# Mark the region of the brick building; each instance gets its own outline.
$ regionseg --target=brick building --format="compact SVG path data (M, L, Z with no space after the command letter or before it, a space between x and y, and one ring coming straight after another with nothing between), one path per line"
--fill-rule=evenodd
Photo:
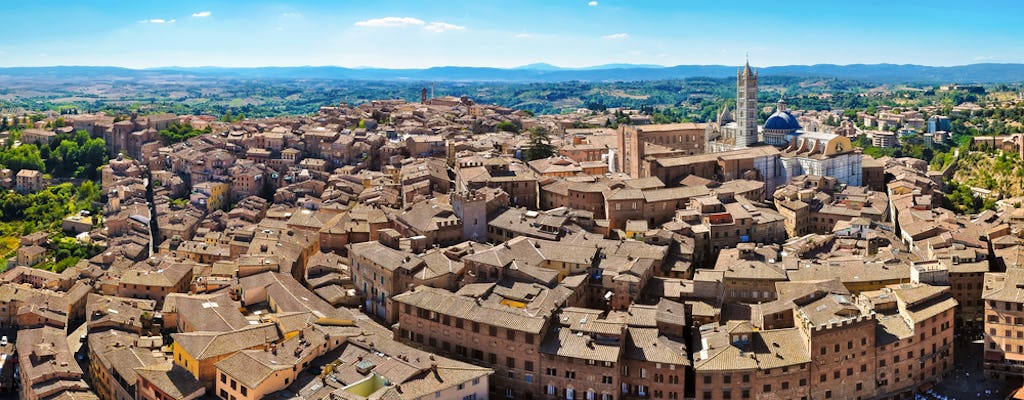
M695 155L704 153L706 125L693 123L675 123L673 124L634 125L622 125L617 132L620 155L618 161L619 171L634 177L644 177L641 162L649 155Z

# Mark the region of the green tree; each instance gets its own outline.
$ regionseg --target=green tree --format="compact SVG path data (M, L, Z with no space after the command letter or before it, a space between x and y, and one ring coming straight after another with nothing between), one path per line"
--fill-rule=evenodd
M556 148L551 144L550 137L550 133L548 129L543 127L536 127L530 130L529 146L526 153L525 159L528 161L550 157L556 154Z
M44 170L44 164L41 157L39 149L33 144L23 144L23 145L5 150L0 153L0 164L12 170L15 174L22 169L32 169L42 171Z
M496 125L496 131L500 132L504 131L508 132L517 133L521 130L516 124L510 121L503 121Z
M212 132L211 131L210 127L200 130L193 129L192 125L175 123L171 125L166 129L159 131L159 133L162 139L167 142L172 143L180 142L199 135Z

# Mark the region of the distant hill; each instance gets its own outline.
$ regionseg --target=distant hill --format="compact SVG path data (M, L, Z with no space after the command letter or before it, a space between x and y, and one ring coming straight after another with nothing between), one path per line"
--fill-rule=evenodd
M452 82L496 82L627 81L676 79L696 77L724 78L734 76L738 67L719 65L690 65L668 66L623 64L612 64L580 68L564 68L542 63L511 68L443 66L421 69L352 68L330 66L268 67L242 68L220 67L165 67L149 69L134 69L100 66L73 66L0 68L0 78L55 79L71 80L85 78L125 79L140 78L156 79L186 76L199 78L276 79L306 79L447 81ZM787 76L849 79L877 83L999 83L1024 82L1024 64L988 64L939 67L906 64L796 65L759 68L760 74L768 76Z

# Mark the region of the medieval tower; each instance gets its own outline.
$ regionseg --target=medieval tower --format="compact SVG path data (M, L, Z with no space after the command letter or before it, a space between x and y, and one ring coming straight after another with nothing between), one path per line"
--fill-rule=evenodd
M758 142L758 113L757 109L758 93L758 76L757 72L752 72L748 61L744 68L737 72L737 95L736 114L735 116L737 124L735 140L735 148L745 148Z

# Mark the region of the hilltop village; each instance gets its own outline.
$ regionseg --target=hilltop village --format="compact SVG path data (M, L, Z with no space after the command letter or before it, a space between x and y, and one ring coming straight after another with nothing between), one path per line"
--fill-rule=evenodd
M68 235L102 250L60 271L34 268L54 258L57 245L46 231L24 235L0 280L0 325L17 331L0 343L0 385L28 400L354 399L902 399L951 377L960 360L954 358L958 337L984 336L985 376L999 381L1024 375L1024 232L1024 213L1018 205L966 215L941 207L947 170L932 170L923 159L867 156L850 141L863 133L853 122L878 128L871 136L879 148L895 141L886 124L915 129L932 144L949 140L948 117L884 110L833 126L823 123L842 114L789 109L785 100L758 105L758 73L748 65L737 72L737 102L710 123L651 124L649 115L626 109L541 116L455 97L376 101L322 107L316 115L222 122L209 116L80 114L62 116L67 126L51 128L44 119L20 133L19 142L47 144L62 133L82 131L105 141L110 161L100 169L102 212L70 214L60 227ZM40 170L3 170L3 184L24 194L42 190L52 183ZM172 141L160 132L186 127L203 133ZM610 125L618 114L629 120L613 128L579 128ZM774 111L762 125L757 116L763 106Z

